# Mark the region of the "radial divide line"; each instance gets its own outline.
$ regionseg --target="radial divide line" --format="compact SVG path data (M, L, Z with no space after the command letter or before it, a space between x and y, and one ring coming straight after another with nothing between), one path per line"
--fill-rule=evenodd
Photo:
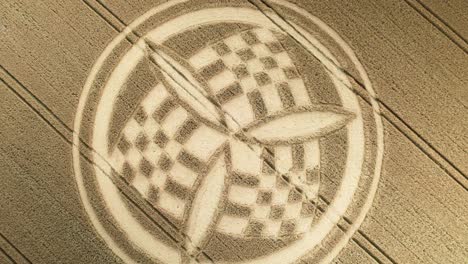
M198 89L198 86L194 84L185 76L173 66L168 62L155 50L149 45L145 39L142 39L145 41L146 47L150 49L155 53L161 58L181 76L178 77L184 78L185 82L192 86L192 88ZM108 8L98 0L94 0L99 4L117 20L122 24L121 27L124 27L130 31L127 33L131 33L141 40L141 36L132 29L129 29L123 21L118 17ZM304 198L304 194L300 188L289 181L287 176L279 172L275 169L273 165L266 161L266 163L281 179L300 192ZM149 58L152 63L161 70L165 72L165 70L150 56ZM172 80L182 87L186 92L196 99L194 95L193 95L182 85L170 76ZM307 197L304 199L316 207L316 202L311 200ZM381 262L375 255L369 254L370 257L374 258L377 262ZM224 112L220 107L219 104L216 104L219 110L221 110L224 114L229 116L229 114ZM386 252L381 252L378 247L375 247L382 255L387 256ZM369 241L368 242L372 245L376 244L363 236L364 239ZM107 23L111 23L109 19L104 18ZM363 248L364 252L369 252L369 249ZM247 144L249 148L253 151L252 147L248 144ZM232 118L234 122L239 125L237 121ZM357 243L359 247L364 247L359 243ZM115 25L111 26L115 28L119 28ZM135 41L130 40L131 44ZM94 11L98 13L95 9L93 8ZM102 13L100 16L104 16Z
M468 178L454 163L449 160L437 149L406 122L393 110L384 102L374 95L369 95L380 104L384 109L386 111L398 121L402 123L404 127L412 132L422 143L418 143L416 139L411 138L399 125L383 112L377 113L383 117L397 129L428 157L433 161L464 189L468 190L466 183L461 182L468 179ZM302 43L291 34L289 30L292 30L294 33L307 40L294 26L284 18L270 5L264 0L256 0L263 4L276 18L271 17L271 16L255 3L255 0L247 0L269 19L278 27L280 28L287 34L297 43L301 46L322 64L323 64L317 57L304 47ZM329 58L318 49L317 50L320 54L327 59L327 62L333 64L334 67L353 80L363 91L359 91L343 82L343 85L359 96L369 104L371 104L366 97L361 94L361 92L366 91L365 85L362 83L348 71L337 65L334 61ZM281 23L288 26L288 30L285 29L280 25ZM323 66L330 74L334 73L328 69L326 65ZM455 172L448 170L447 165L452 168ZM430 152L424 148L430 149L435 154L428 153ZM309 45L316 46L308 41ZM448 164L444 165L440 160ZM462 180L458 179L460 177L464 178ZM337 79L341 81L341 79L337 77ZM281 21L276 21L277 18Z
M101 167L89 158L86 154L81 151L79 151L81 157L101 171L105 176L111 180L113 184L126 199L131 203L166 235L170 239L173 241L195 261L200 264L197 258L190 255L181 242L166 230L166 228L172 229L171 231L178 234L185 239L189 237L178 230L171 221L164 216L161 212L140 196L138 192L128 185L122 180L123 176L118 173L105 158L80 138L80 143L89 151L98 155L119 177L114 177L108 174L105 169ZM2 78L0 78L0 82L4 83L7 88L11 91L50 127L66 142L73 146L75 144L65 135L46 117L25 98L14 88ZM49 113L58 123L62 125L65 130L72 134L75 132L59 119L56 114L46 107L45 112ZM34 98L36 97L21 83L5 69L1 67L7 75L11 77L19 86ZM166 222L169 227L163 227L151 214L153 211ZM201 250L197 253L205 256L212 264L214 262L211 257ZM149 213L147 207L151 207Z

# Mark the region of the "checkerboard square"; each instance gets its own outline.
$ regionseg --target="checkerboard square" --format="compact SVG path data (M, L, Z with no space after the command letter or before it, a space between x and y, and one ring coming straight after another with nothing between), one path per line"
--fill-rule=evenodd
M173 164L173 161L166 153L162 153L158 161L158 165L161 170L166 172L170 170Z
M265 189L271 189L275 188L278 176L273 174L264 174L262 173L259 178L260 178L260 183L259 187Z
M122 154L126 154L130 147L131 147L131 143L126 139L125 135L122 135L122 136L117 145L118 150L119 149Z
M273 68L268 70L268 73L272 80L272 82L276 84L277 83L285 82L286 78L286 76L283 70L282 69L277 67L278 68Z
M139 169L141 173L145 176L149 178L151 175L154 169L154 167L151 162L146 159L147 158L142 158L139 165Z
M275 205L271 207L271 211L269 217L269 218L274 220L278 220L282 219L285 212L285 206L283 205Z
M268 113L274 113L284 110L283 106L280 95L279 95L278 91L274 85L275 84L270 84L257 88L260 92L265 104L268 111ZM274 161L271 161L270 164L274 164Z
M131 183L135 177L136 175L135 171L132 167L128 162L124 162L124 164L122 168L122 172L121 174L126 181L127 183Z
M284 49L280 42L276 41L272 41L274 42L265 43L265 44L272 53L276 54L284 51Z
M148 137L149 140L151 141L153 135L158 131L160 127L158 123L152 118L147 118L143 126L142 125L142 130L145 132Z
M246 236L251 237L260 237L262 234L265 228L265 224L263 222L254 220L251 220L248 225L245 231Z
M256 189L251 187L233 185L229 188L228 195L230 201L240 204L250 206L255 204L258 198L258 193Z
M288 196L288 202L291 203L297 203L301 201L302 199L302 195L299 191L295 189L291 189Z
M256 56L256 57L261 58L259 57L264 57L273 55L267 46L263 44L259 45L256 45L251 47L252 50Z
M296 222L293 220L287 220L282 222L281 227L279 232L280 236L284 236L295 232L296 226Z
M301 106L310 105L310 99L308 93L307 95L307 90L306 90L302 79L298 78L299 79L292 79L288 81L289 86L292 93L294 97L294 100L296 105Z
M286 67L288 68L283 68L283 70L285 74L288 79L295 79L299 78L299 74L295 68L296 67Z
M261 220L262 219L268 219L271 211L271 206L269 205L264 206L260 205L257 206L256 205L253 211L252 217L255 219Z
M263 72L259 72L254 74L254 77L256 81L259 86L263 86L271 83L272 82L270 77L267 73Z
M164 192L168 193L173 196L183 201L187 200L187 199L190 194L190 190L181 185L177 182L173 180L171 175L169 175L163 188L164 188Z
M173 216L177 218L181 218L182 217L185 210L185 205L184 201L179 199L176 197L171 195L166 192L161 192L159 196L158 205L160 207Z
M248 45L254 45L260 42L257 37L255 33L251 31L245 31L240 34L241 36Z
M253 52L250 48L246 48L241 50L240 50L236 52L239 57L240 57L242 61L248 61L256 58L255 54Z
M141 126L137 123L135 119L131 118L128 122L127 124L124 128L122 132L123 136L124 134L126 138L129 142L134 142L134 141L141 131L142 130Z
M277 41L276 37L275 36L272 31L265 29L261 28L257 28L253 30L259 40L264 43L268 43L270 42Z
M296 229L297 233L303 233L309 231L311 228L312 223L313 219L313 217L308 217L306 218L299 218L296 223Z
M206 66L199 70L198 74L206 80L209 80L226 70L226 66L223 61L224 60L219 59L214 62Z
M278 189L273 193L273 197L272 204L277 205L281 205L286 204L288 200L288 196L290 191L290 189L289 185L286 186L289 188ZM279 178L278 181L281 181Z
M169 113L168 112L167 118L163 121L161 125L165 132L169 137L171 137L176 134L176 133L179 128L186 120L189 116L188 112L183 107L179 106L173 110Z
M158 83L148 94L141 104L144 109L145 109L146 113L152 113L160 106L162 102L168 98L169 94L166 89L162 83Z
M270 190L260 190L258 194L257 203L257 204L266 205L271 203L272 199L272 191Z
M135 142L135 146L141 151L143 152L147 147L149 142L147 135L145 133L141 132L137 137Z
M247 226L249 222L249 220L245 218L235 217L227 215L223 215L220 220L218 224L218 229L222 232L236 234L242 234Z
M177 162L175 162L171 169L169 173L170 173L173 180L186 187L187 188L192 188L194 184L198 177L198 174L194 172L195 171L189 169Z
M141 176L142 175L137 175L137 176L132 183L132 185L140 194L144 194L147 193L150 187L150 185L148 180L149 179Z
M246 64L248 71L252 74L254 74L260 72L265 71L264 69L264 65L262 63L259 59L255 59L248 61Z
M234 35L233 35L225 39L224 38L224 42L232 51L236 51L249 47L249 46L242 37L238 34Z
M246 65L244 64L240 64L235 66L234 65L233 69L232 69L238 79L242 79L250 75L250 74L248 70Z
M213 44L213 49L216 51L219 56L223 56L227 54L231 53L231 49L223 42L219 42L214 45Z
M135 113L134 118L142 127L148 116L146 112L143 107L139 106L137 111Z
M150 204L155 205L156 205L157 202L159 197L159 192L160 192L159 188L152 185L150 185L150 186L147 193L146 198Z
M208 162L219 149L226 143L228 139L225 135L218 131L212 128L205 125L203 125L194 131L192 135L187 141L184 145L184 149L185 149L203 161Z
M218 92L226 87L226 84L233 83L237 81L237 77L236 76L233 72L229 70L225 70L208 81L208 85L209 87L213 93L217 93Z
M297 203L293 204L287 204L285 207L284 218L289 219L295 219L299 217L300 217L301 212L302 208L303 208L302 203Z
M156 122L160 124L162 122L166 119L169 114L170 113L174 110L173 109L177 107L177 104L173 98L169 97L168 97L159 105L157 109L153 112L152 117Z
M170 140L167 144L164 149L165 153L172 159L175 160L181 151L182 150L182 146L180 144L173 140Z
M218 54L215 50L211 49L204 49L197 53L189 59L189 63L194 66L194 68L198 70L199 69L209 64L218 58Z
M277 236L280 230L282 222L280 221L275 221L269 220L266 225L265 230L265 234L269 236Z
M121 173L123 166L125 161L126 163L126 158L119 149L116 149L112 154L111 160L115 171L117 174Z
M245 94L246 93L253 91L257 89L257 84L253 76L249 76L249 77L241 79L240 82L242 88Z
M162 130L158 130L154 135L153 139L154 143L160 147L160 148L164 148L168 142L169 140L169 139L166 134Z
M137 168L139 165L140 161L142 158L142 154L135 148L133 147L129 149L125 156L127 162L135 168Z
M216 94L216 98L217 100L220 104L224 104L243 94L243 92L242 88L238 82L234 82Z
M235 53L230 53L222 57L222 59L224 63L227 67L228 68L232 68L237 65L242 64L245 62Z
M304 201L301 205L300 214L303 217L311 217L313 216L315 212L316 206L309 202Z
M277 68L278 66L278 64L274 58L270 56L266 57L261 57L260 60L263 64L265 68L266 69L270 69Z
M162 187L166 185L165 184L168 176L167 177L167 173L166 173L161 170L157 168L153 171L152 177L150 179L151 184L157 187L163 188Z

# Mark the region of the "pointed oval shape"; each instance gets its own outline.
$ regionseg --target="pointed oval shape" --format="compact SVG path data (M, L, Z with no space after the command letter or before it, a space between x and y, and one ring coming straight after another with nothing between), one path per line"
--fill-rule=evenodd
M268 145L277 145L297 143L301 143L305 141L323 136L344 127L350 120L354 118L354 114L339 107L331 106L312 106L306 107L291 109L273 115L258 121L247 128L247 135L252 137L261 143Z
M190 241L187 241L187 246L189 253L195 253L198 248L202 247L210 232L209 232L211 225L215 223L217 210L222 198L225 187L224 183L227 175L227 168L225 162L225 154L220 154L214 165L203 180L194 199L193 204L193 208L191 209L187 224L187 236L191 238Z

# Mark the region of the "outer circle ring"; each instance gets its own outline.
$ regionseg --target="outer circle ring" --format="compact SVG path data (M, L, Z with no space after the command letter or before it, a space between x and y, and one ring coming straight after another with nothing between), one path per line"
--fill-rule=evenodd
M131 33L137 27L150 17L173 6L188 1L186 0L173 0L150 10L132 23L107 46L94 65L87 79L78 104L77 111L74 122L73 147L73 157L75 174L81 199L94 227L101 236L112 248L116 254L126 262L132 263L134 261L122 250L116 245L113 239L106 231L97 217L87 193L83 176L81 173L80 154L80 147L81 142L80 135L81 124L85 107L96 76L107 57L111 54L115 47ZM363 221L371 205L376 192L381 171L381 167L383 156L383 126L377 101L371 83L363 66L349 46L336 32L319 19L296 6L286 2L278 0L270 0L274 3L288 8L298 13L314 22L319 28L328 33L331 38L339 45L354 64L362 79L366 90L369 94L376 124L377 142L377 150L376 154L374 176L370 185L367 198L361 208L360 212L348 230L332 250L323 258L322 262L327 263L331 261L341 250L347 243L351 237L357 230Z

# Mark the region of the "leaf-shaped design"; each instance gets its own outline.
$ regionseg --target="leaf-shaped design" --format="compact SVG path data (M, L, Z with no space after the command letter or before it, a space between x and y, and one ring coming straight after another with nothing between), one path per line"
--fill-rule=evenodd
M225 188L224 183L227 171L224 155L223 153L217 160L214 165L204 179L198 190L193 202L193 207L190 213L188 220L187 236L192 240L187 242L187 247L190 253L193 253L202 244L209 232L210 227L216 219L216 213Z
M285 144L300 143L315 138L320 137L339 129L345 126L350 120L354 118L354 114L339 107L326 105L315 105L313 106L289 109L267 117L258 121L246 128L248 136L252 137L264 144L270 145L275 144Z

